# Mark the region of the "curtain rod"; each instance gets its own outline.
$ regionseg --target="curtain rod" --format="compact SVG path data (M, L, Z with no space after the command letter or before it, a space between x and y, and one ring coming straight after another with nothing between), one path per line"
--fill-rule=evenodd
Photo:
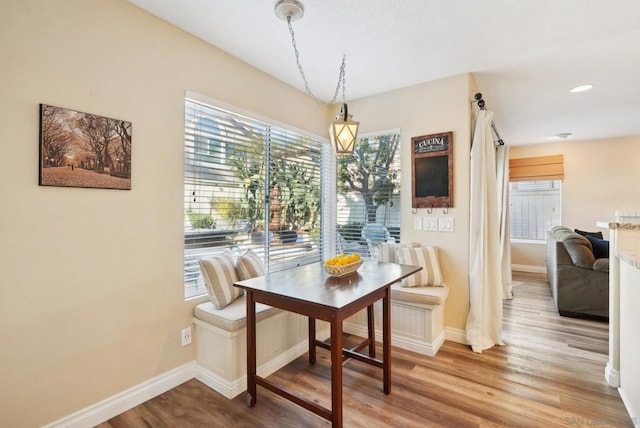
M481 110L486 110L485 106L485 102L482 97L482 93L476 93L474 97L475 101L480 109ZM494 132L498 139L498 145L504 145L504 142L499 133L493 121L492 119L491 126Z

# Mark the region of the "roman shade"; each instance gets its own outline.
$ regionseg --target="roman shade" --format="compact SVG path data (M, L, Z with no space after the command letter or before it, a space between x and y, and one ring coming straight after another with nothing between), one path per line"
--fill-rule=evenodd
M564 176L563 154L558 155L544 156L527 158L509 159L509 181L513 182L518 181L530 181L553 180L563 180Z

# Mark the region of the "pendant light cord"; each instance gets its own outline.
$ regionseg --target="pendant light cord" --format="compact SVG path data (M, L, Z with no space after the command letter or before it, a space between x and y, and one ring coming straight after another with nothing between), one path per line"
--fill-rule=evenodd
M294 50L296 62L299 72L304 82L305 88L305 92L311 96L318 104L327 106L335 103L340 89L342 86L342 94L343 104L346 104L345 88L346 84L345 71L346 55L343 55L341 66L340 66L338 82L333 97L329 102L325 102L319 99L311 90L302 66L300 60L293 28L291 24L291 16L287 16L287 23L292 40L292 45Z

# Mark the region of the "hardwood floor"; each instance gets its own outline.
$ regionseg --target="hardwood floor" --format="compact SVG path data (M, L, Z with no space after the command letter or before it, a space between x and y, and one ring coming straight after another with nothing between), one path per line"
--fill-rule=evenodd
M479 354L472 353L468 346L446 341L434 359L393 347L393 389L389 396L382 392L381 370L353 361L346 362L344 373L344 427L488 427L507 426L530 427L634 427L616 390L604 382L607 347L608 325L602 322L559 317L551 299L548 283L544 280L527 277L514 277L514 300L504 302L504 339L507 346L498 346ZM100 425L99 428L143 427L330 427L327 421L259 387L258 402L254 408L246 408L244 393L232 400L227 400L196 380L191 380ZM318 349L318 364L310 367L304 355L269 377L289 389L312 398L325 407L330 405L330 378L329 351Z

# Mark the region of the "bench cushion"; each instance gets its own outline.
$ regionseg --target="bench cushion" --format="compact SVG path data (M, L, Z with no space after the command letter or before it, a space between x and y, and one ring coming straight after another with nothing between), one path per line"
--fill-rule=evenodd
M246 326L246 303L244 294L222 309L216 309L212 302L208 301L195 306L194 311L195 318L219 328L231 332L238 331ZM261 303L256 303L256 313L257 321L267 318L281 312L281 310Z
M449 289L446 284L442 283L442 285L437 287L433 286L417 287L403 287L400 282L392 284L391 289L391 297L392 301L400 301L432 305L440 305L444 304L448 295Z

